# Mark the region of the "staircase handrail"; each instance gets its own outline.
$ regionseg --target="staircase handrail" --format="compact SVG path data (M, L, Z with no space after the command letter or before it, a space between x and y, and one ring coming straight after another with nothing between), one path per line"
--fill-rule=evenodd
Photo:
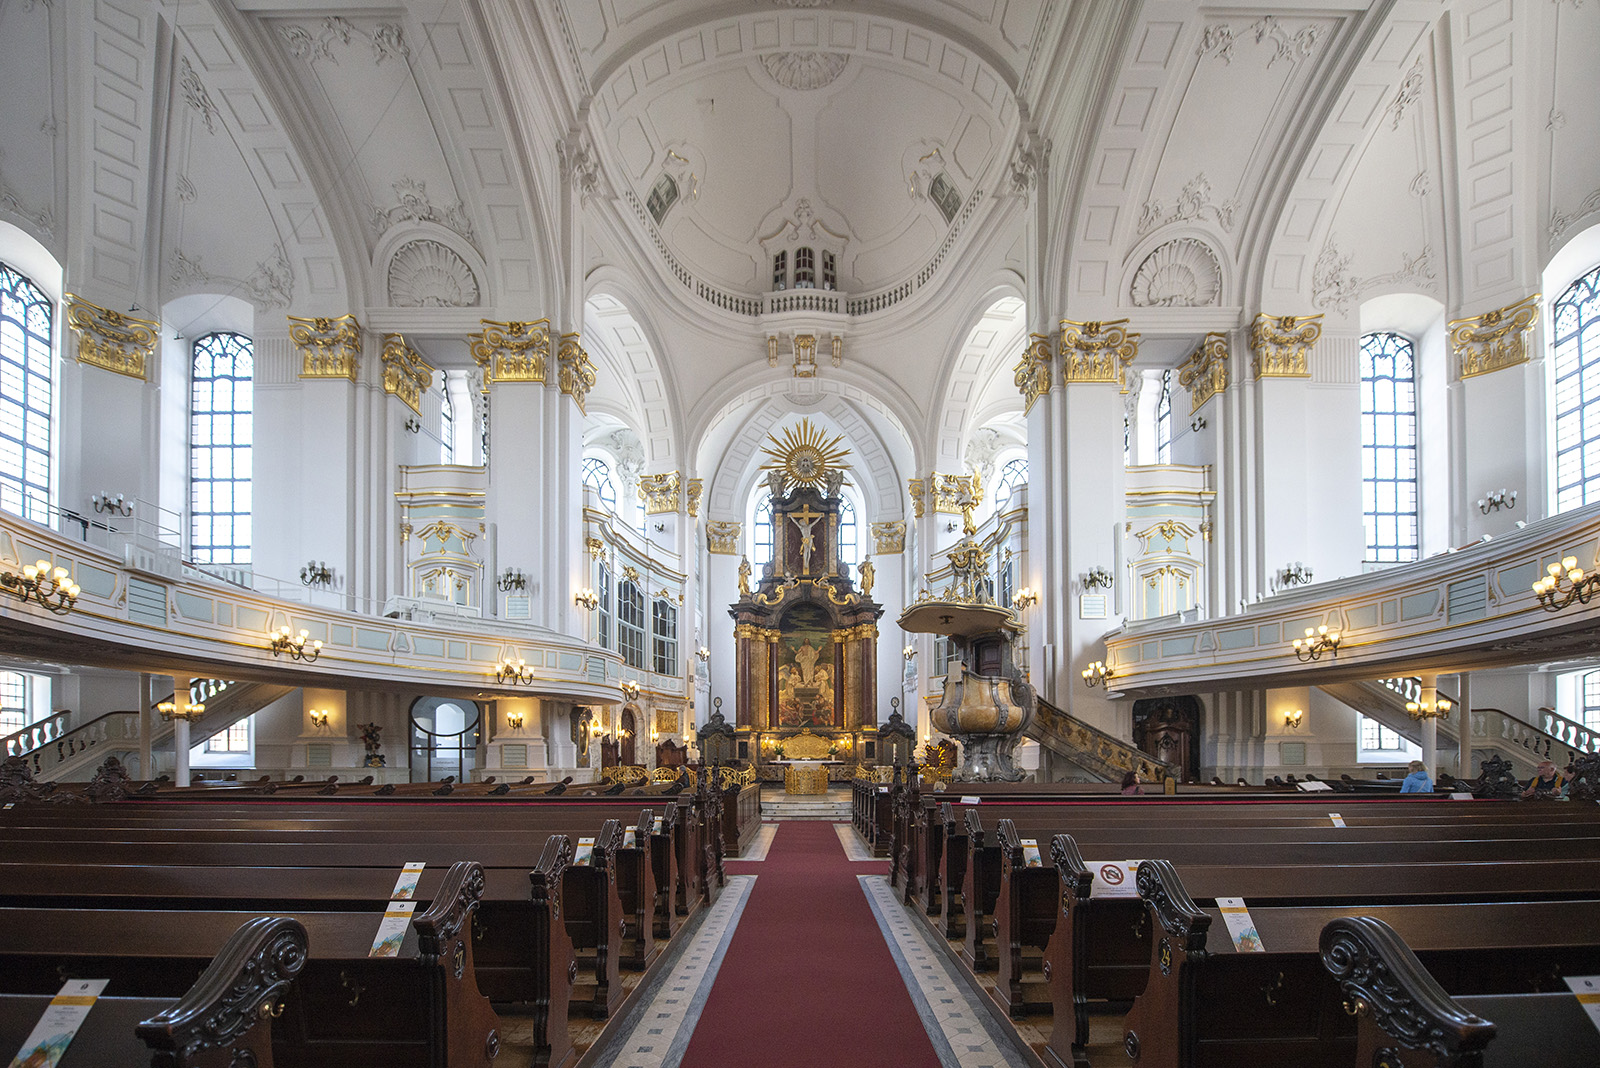
M138 743L141 715L138 710L117 710L102 714L80 723L51 738L45 743L23 752L15 754L29 761L35 778L48 779L60 765L89 749L108 742Z
M1540 714L1540 725L1544 733L1558 739L1573 749L1589 754L1600 752L1600 731L1564 716L1547 707L1542 707L1537 710Z
M64 736L84 723L81 712L71 709L60 709L29 724L3 738L4 756L22 756Z
M1155 757L1132 744L1085 722L1036 695L1034 723L1040 731L1049 729L1052 734L1063 735L1065 740L1088 756L1108 765L1137 771L1143 782L1160 782L1167 778L1177 778L1178 770L1176 766Z
M1473 708L1471 712L1472 735L1475 746L1481 743L1517 746L1525 750L1536 760L1550 760L1562 767L1577 757L1595 752L1594 748L1584 747L1600 744L1593 731L1569 720L1564 721L1582 733L1570 737L1533 726L1522 719L1497 708ZM1563 754L1557 746L1567 749Z

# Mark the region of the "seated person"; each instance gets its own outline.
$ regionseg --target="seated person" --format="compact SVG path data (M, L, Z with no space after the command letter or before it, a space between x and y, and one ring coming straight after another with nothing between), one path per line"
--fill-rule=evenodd
M1121 794L1130 796L1142 794L1140 779L1136 770L1129 770L1124 776L1121 782Z
M1400 793L1428 793L1433 791L1433 783L1427 772L1425 764L1419 760L1414 760L1409 763L1407 776L1402 780Z
M1532 798L1538 796L1559 796L1565 779L1555 767L1552 761L1544 760L1537 765L1535 776L1530 779L1521 796L1525 798Z

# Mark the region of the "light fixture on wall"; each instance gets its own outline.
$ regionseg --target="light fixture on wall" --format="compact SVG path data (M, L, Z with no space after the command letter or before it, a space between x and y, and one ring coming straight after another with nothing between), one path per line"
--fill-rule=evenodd
M1084 592L1098 589L1112 590L1114 583L1114 576L1111 571L1101 566L1097 566L1080 576L1080 582Z
M503 685L518 684L525 685L531 683L533 679L533 674L527 667L525 659L503 658L497 666L495 673L498 682Z
M1447 717L1453 706L1453 702L1443 697L1437 697L1432 702L1425 700L1414 700L1406 702L1405 708L1408 715L1419 721L1430 719Z
M917 656L917 650L912 644L906 644L901 652L906 661L911 661Z
M1086 685L1090 687L1103 686L1110 680L1116 677L1114 670L1101 661L1093 661L1081 673Z
M1322 625L1315 629L1306 628L1303 638L1295 638L1292 643L1294 653L1301 662L1311 662L1319 659L1324 652L1335 655L1342 639L1339 632Z
M1203 416L1198 416L1190 421L1190 428L1192 432L1198 432L1206 428L1207 422Z
M697 658L703 662L708 661L711 653L708 647L701 645L696 649L695 654Z
M14 593L26 602L31 601L56 614L65 614L73 608L81 588L71 580L68 569L60 566L52 568L50 562L42 559L33 564L24 566L21 575L8 572L0 574L0 585Z
M90 499L96 513L104 514L108 513L124 517L130 517L134 510L132 503L126 501L124 495L118 494L113 497L109 492L101 492Z
M403 426L407 432L414 434L420 433L422 429L422 425L416 417L412 416L408 416Z
M1517 496L1517 491L1503 488L1497 491L1488 492L1477 501L1477 506L1481 513L1486 514L1504 509L1509 510L1515 507Z
M1294 709L1283 711L1284 725L1290 729L1299 729L1302 724L1304 713L1303 709Z
M1551 612L1563 610L1575 600L1582 604L1587 604L1600 586L1600 573L1586 574L1574 556L1568 556L1559 562L1548 565L1547 574L1532 584L1532 589L1543 607ZM1562 590L1562 579L1571 584Z
M520 731L524 725L525 719L524 714L520 712L508 712L505 717L508 729L514 731Z
M621 690L626 701L634 701L638 699L641 691L641 685L636 681L632 680L628 680L621 683Z
M1313 582L1313 570L1302 562L1296 561L1278 570L1276 575L1277 583L1277 588L1282 589L1298 585L1309 584Z
M177 719L192 723L201 718L205 711L205 705L201 703L192 703L180 710L172 700L157 703L156 709L163 719L169 721Z
M300 569L300 580L306 587L327 589L332 588L335 580L334 570L324 561L311 560Z
M498 589L504 592L510 592L514 590L526 592L528 583L527 576L519 569L507 567L499 575L497 581Z
M329 725L331 714L331 710L309 710L307 714L309 719L314 727L318 729L324 729Z
M1019 611L1026 610L1039 602L1040 598L1039 593L1027 585L1015 591L1012 597L1013 607Z
M599 605L599 598L597 594L592 588L584 587L574 595L575 604L592 611L596 610Z
M271 634L270 649L275 657L287 653L292 659L313 662L319 657L323 642L319 640L309 640L309 632L304 628L295 633L286 625Z

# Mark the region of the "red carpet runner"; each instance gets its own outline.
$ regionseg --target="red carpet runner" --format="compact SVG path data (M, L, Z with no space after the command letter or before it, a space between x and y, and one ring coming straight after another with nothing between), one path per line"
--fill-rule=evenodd
M939 1068L939 1062L856 876L887 873L887 865L847 861L833 826L825 821L782 822L766 861L748 864L727 863L729 874L750 873L758 876L682 1061L681 1068L815 1068L819 1065L893 1065L897 1068Z

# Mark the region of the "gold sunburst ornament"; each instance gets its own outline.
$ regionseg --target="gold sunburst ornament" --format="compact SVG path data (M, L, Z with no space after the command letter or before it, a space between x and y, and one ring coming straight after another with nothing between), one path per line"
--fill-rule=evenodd
M785 428L781 435L769 435L769 444L762 447L762 452L774 459L762 466L761 470L783 472L785 493L799 485L816 488L826 483L830 475L844 466L843 461L851 451L841 447L842 435L827 439L823 431L812 425L807 418L798 425Z

